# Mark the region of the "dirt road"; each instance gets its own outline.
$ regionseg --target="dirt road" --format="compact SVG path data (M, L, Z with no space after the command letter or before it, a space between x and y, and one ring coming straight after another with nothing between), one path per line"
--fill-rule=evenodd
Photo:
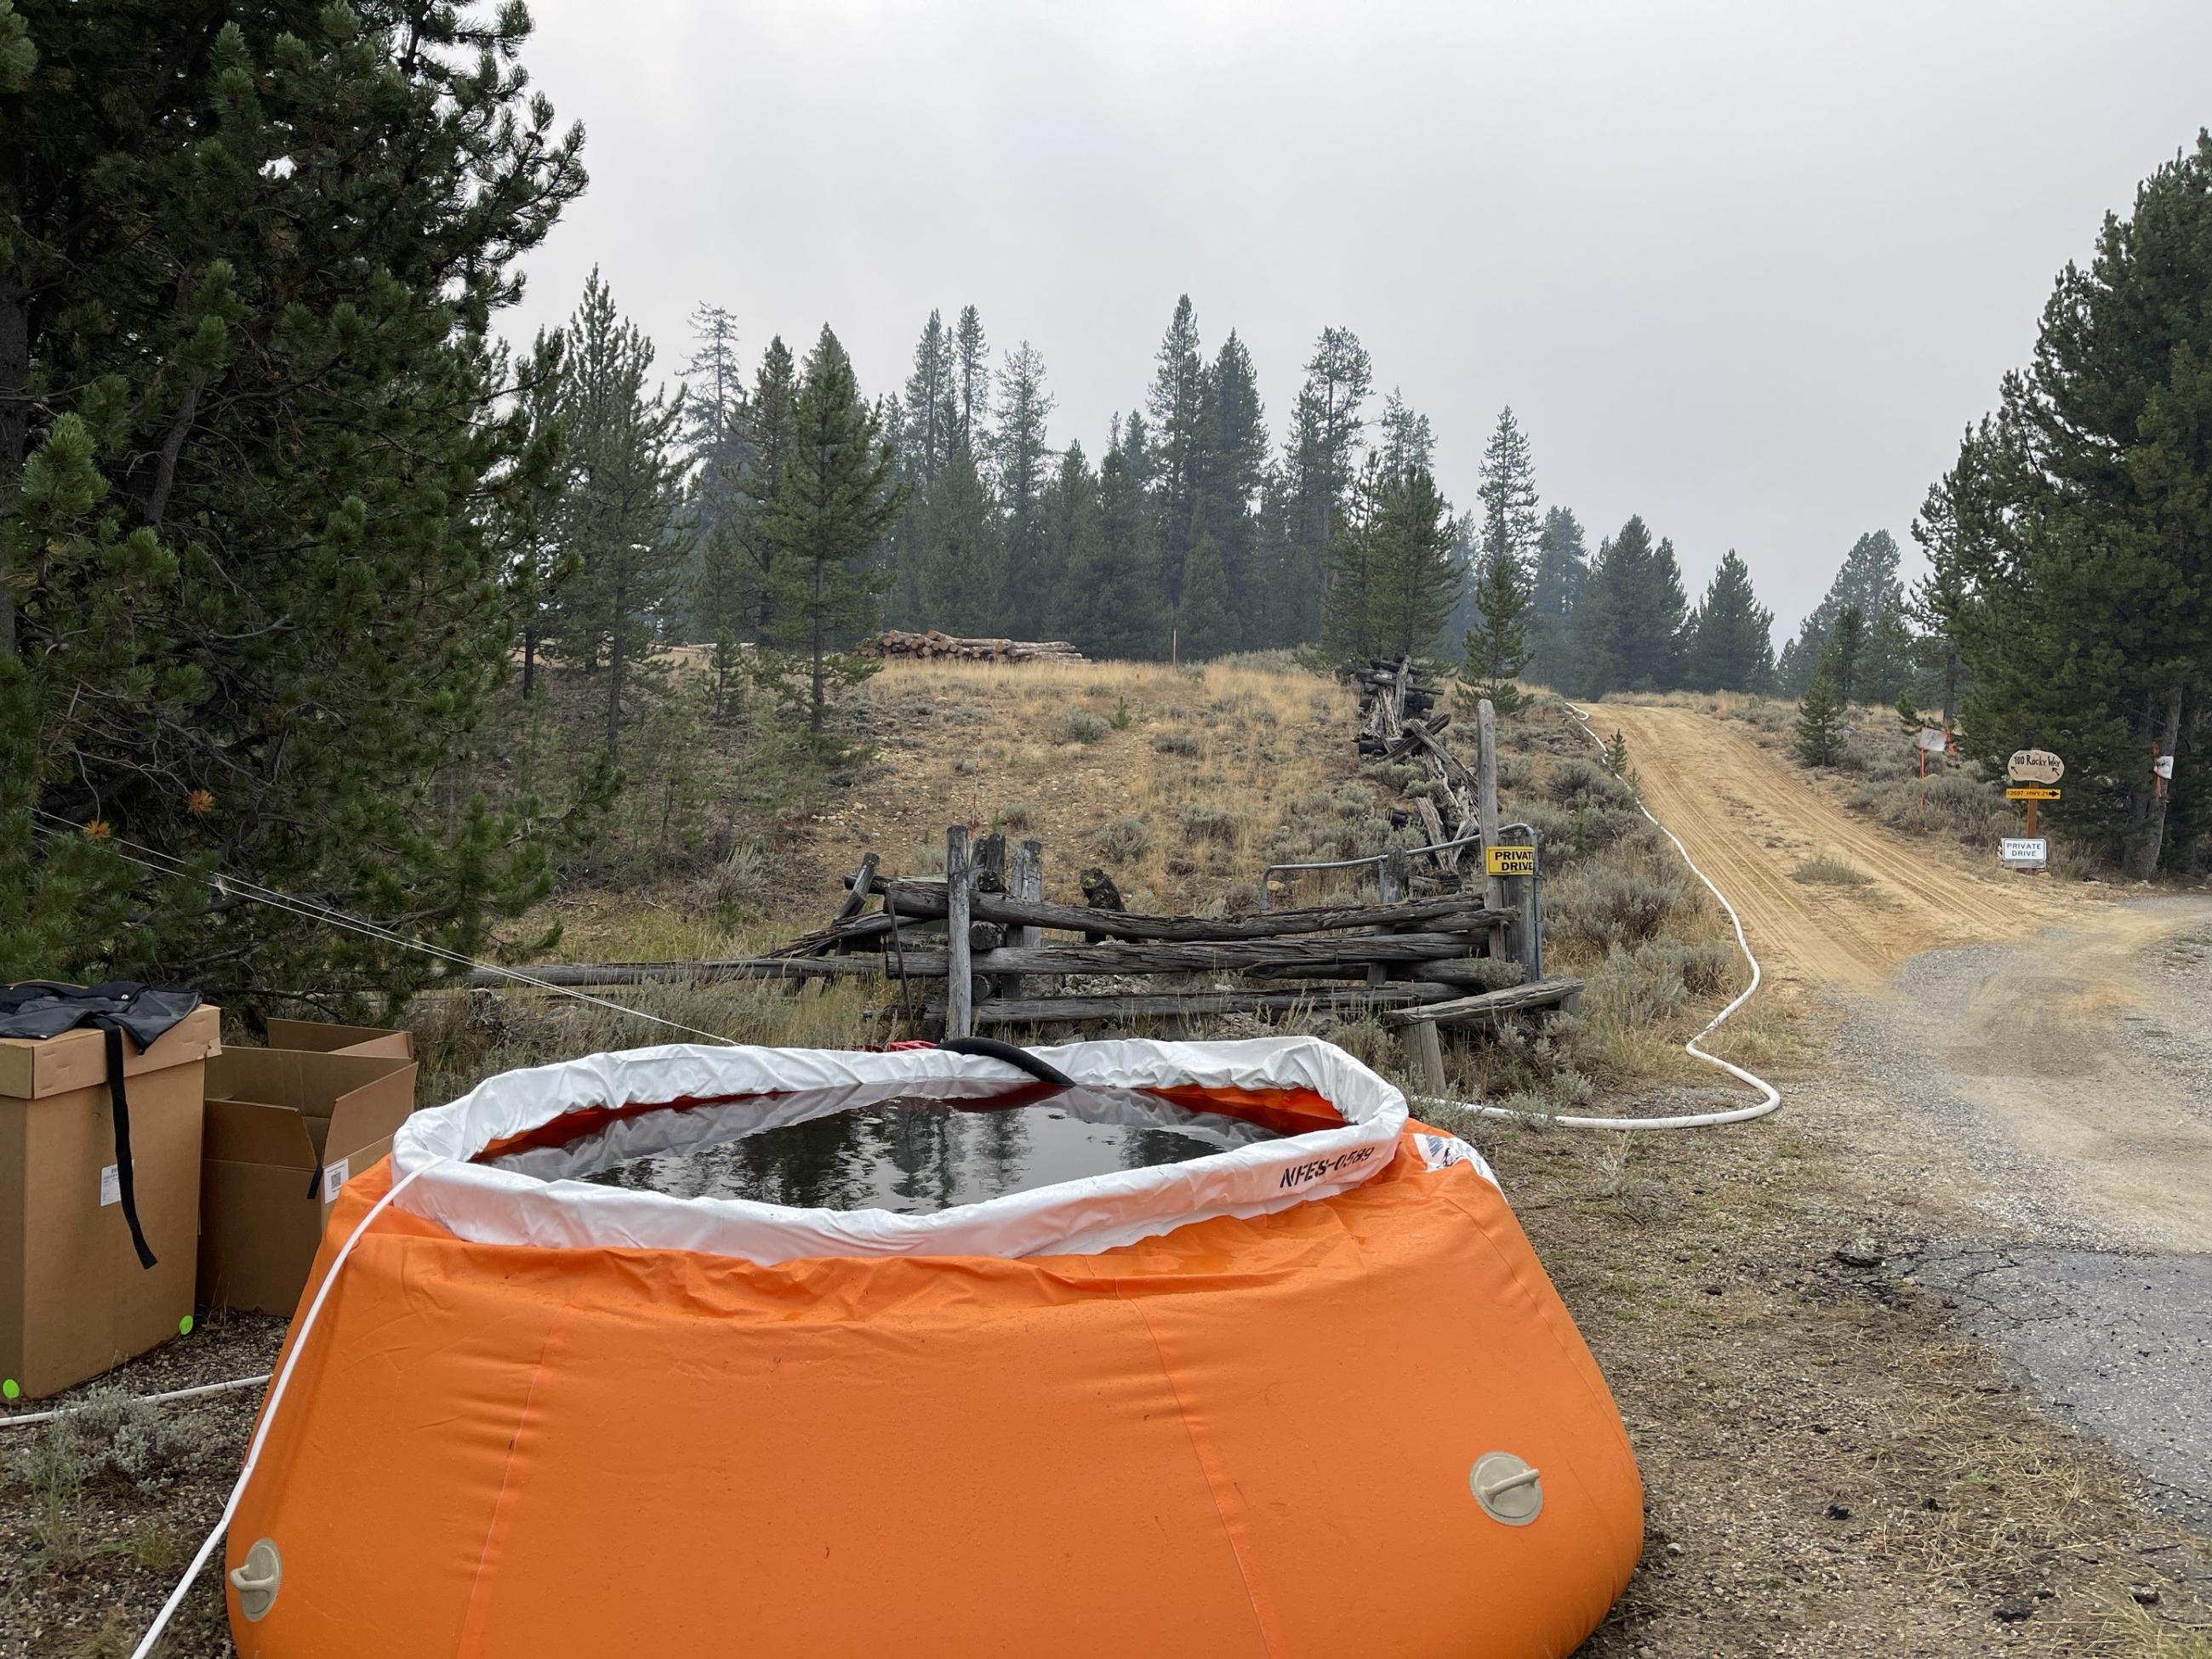
M2052 1407L2124 1450L2165 1495L2160 1506L2197 1526L2212 1511L2212 901L2196 894L2120 899L2104 890L1974 868L1960 850L1897 835L1841 811L1794 766L1759 746L1739 723L1679 707L1605 704L1589 712L1599 732L1623 732L1646 800L1741 910L1752 945L1790 994L1818 999L1841 1016L1820 1080L1797 1091L1803 1110L1835 1126L1893 1185L1918 1194L1950 1236L1926 1241L1919 1275L1954 1297L1972 1329L2008 1355ZM1865 873L1863 885L1800 882L1792 872L1825 854Z
M1995 1218L2117 1247L2212 1249L2212 1121L2166 1055L2146 1048L2146 1032L2172 1028L2171 994L2152 958L2172 939L2212 923L2212 904L2195 897L2127 904L2081 886L1973 867L1960 849L1889 831L1832 805L1797 769L1755 744L1742 724L1680 707L1603 703L1589 712L1595 729L1624 732L1645 799L1740 909L1754 951L1784 988L1879 1000L1852 1012L1853 1029L1874 1027L1860 1058L1884 1085L1941 1121ZM1869 878L1856 886L1796 879L1801 863L1826 854ZM1961 960L1951 951L1994 946Z
M1899 960L1938 945L2016 940L2070 914L2068 902L2041 879L1972 868L1949 848L1897 835L1827 802L1797 771L1759 746L1743 724L1686 708L1607 702L1585 711L1600 734L1621 730L1648 805L1687 844L1694 859L1732 898L1771 975L1811 988L1877 989ZM1871 878L1863 886L1800 882L1791 874L1802 862L1825 855L1837 857Z

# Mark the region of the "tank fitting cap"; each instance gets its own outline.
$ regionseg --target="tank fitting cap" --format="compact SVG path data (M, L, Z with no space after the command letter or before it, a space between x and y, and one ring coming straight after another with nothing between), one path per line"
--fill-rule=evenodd
M227 1576L238 1595L240 1613L248 1622L258 1621L271 1609L279 1590L282 1574L281 1558L273 1540L264 1538L252 1544L244 1561Z
M1501 1523L1514 1526L1527 1525L1537 1518L1544 1504L1539 1470L1510 1452L1494 1451L1479 1457L1469 1474L1471 1492L1486 1514Z

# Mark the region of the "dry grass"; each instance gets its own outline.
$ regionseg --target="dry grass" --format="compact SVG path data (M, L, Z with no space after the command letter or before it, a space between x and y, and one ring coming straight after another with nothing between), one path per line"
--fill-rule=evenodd
M570 887L521 925L562 924L559 960L709 959L743 954L821 922L842 875L875 849L889 874L940 869L945 826L956 821L1040 840L1046 847L1046 896L1076 902L1082 867L1108 867L1131 907L1171 910L1252 905L1272 837L1301 797L1354 780L1346 739L1355 701L1348 690L1277 659L1245 658L1178 670L1152 663L1000 664L891 662L854 694L851 712L874 757L818 791L780 812L764 844L766 871L745 869L750 843L726 826L750 798L724 777L699 814L729 846L714 861L676 858L666 879ZM1133 848L1127 820L1146 826L1146 844Z
M806 825L815 861L825 868L849 867L871 847L902 860L956 820L988 827L1018 805L1023 833L1045 844L1047 896L1074 900L1081 867L1108 866L1132 908L1194 909L1224 902L1234 878L1255 877L1286 802L1345 776L1353 700L1348 689L1283 665L1231 660L1180 670L1145 663L1027 664L892 663L862 688L859 717L877 750L878 762ZM1149 843L1138 848L1115 825L1133 818L1149 827Z
M1834 854L1822 854L1800 862L1792 872L1792 878L1802 884L1861 886L1869 884L1873 879L1866 873Z

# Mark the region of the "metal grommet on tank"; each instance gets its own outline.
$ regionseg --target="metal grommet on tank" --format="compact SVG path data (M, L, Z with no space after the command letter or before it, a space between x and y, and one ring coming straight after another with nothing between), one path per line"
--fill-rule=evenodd
M251 1623L264 1618L272 1607L281 1585L282 1565L277 1547L270 1539L263 1538L252 1546L244 1562L227 1576L238 1595L240 1612Z
M1486 1515L1504 1524L1520 1527L1532 1522L1541 1512L1544 1501L1539 1471L1512 1453L1494 1450L1478 1458L1470 1473L1469 1485L1475 1499Z

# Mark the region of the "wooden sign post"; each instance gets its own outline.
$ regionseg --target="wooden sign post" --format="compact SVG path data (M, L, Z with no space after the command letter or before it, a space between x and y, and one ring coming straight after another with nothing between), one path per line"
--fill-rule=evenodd
M2014 787L2007 788L2006 799L2026 801L2026 836L2032 840L2038 836L2038 805L2042 799L2058 799L2062 792L2056 787L2065 772L2063 759L2051 751L2033 748L2016 750L2008 757L2008 777Z

